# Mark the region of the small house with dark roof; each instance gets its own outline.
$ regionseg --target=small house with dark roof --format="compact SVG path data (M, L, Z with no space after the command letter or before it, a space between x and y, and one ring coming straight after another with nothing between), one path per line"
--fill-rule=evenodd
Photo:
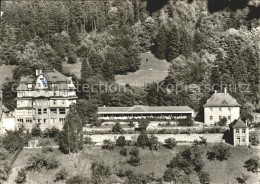
M233 144L234 146L241 145L248 146L249 144L249 127L240 119L236 120L234 123L233 122L231 126L233 135Z
M227 119L227 123L229 124L235 120L239 119L240 115L240 104L237 103L236 99L234 99L231 95L227 93L226 88L225 89L224 93L217 93L215 90L215 93L208 99L206 104L204 106L204 123L207 125L214 125L214 124L219 122L223 117L226 117Z
M42 129L55 127L61 129L65 121L65 117L69 109L70 104L75 103L77 98L76 93L76 89L71 77L67 77L55 70L36 70L35 75L26 76L21 79L17 88L17 97L16 99L17 103L17 107L15 110L15 116L18 126L21 125L30 130L34 125L39 124Z

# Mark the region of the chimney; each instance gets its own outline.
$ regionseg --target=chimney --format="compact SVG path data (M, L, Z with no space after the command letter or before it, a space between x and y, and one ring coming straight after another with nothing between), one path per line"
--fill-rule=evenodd
M36 76L38 76L42 74L42 69L36 69Z
M225 86L224 90L224 94L227 94L227 88Z

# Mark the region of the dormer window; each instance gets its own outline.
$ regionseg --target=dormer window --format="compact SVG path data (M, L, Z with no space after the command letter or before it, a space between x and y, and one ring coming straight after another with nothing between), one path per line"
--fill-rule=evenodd
M32 89L32 84L27 84L28 89Z

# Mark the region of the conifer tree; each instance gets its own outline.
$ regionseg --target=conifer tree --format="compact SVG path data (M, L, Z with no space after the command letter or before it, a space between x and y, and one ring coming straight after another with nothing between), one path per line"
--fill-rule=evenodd
M166 26L164 25L162 25L157 36L155 40L155 52L154 54L160 59L164 59L166 55L167 51L168 43L168 38L169 32Z
M192 42L193 44L192 38L189 34L186 28L183 28L181 34L181 54L185 56L185 57L189 57L191 54L193 49L192 48Z
M83 145L83 136L82 131L83 129L82 122L76 108L76 104L74 104L70 106L68 114L66 116L66 120L63 127L63 130L59 139L59 147L62 152L67 153L73 153L77 152L82 149Z
M81 72L81 79L85 80L92 76L93 74L93 72L90 65L89 64L88 60L85 58L84 57L82 61Z
M179 33L178 29L176 25L173 25L170 31L169 38L168 48L167 55L167 61L171 61L179 56L180 52L181 45Z

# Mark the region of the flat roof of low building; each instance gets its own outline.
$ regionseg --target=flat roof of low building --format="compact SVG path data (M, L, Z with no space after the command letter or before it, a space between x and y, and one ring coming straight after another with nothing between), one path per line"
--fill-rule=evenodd
M98 110L98 114L133 114L142 113L146 114L155 113L194 113L194 110L187 106L152 106L134 105L136 106L128 107L99 107Z

